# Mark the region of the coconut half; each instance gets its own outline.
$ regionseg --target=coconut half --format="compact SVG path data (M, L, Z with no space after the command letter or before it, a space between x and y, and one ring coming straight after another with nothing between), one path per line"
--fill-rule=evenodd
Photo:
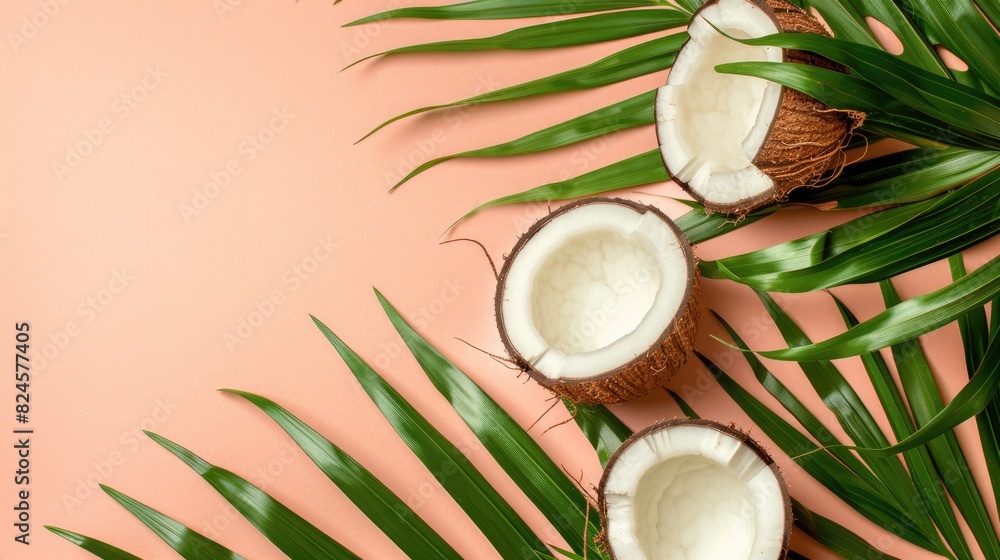
M665 85L658 89L655 106L658 138L664 162L673 179L711 211L741 215L784 197L792 190L801 186L815 186L827 173L839 171L845 162L844 147L865 116L860 112L834 110L806 95L760 78L718 73L714 68L719 64L753 61L801 63L844 71L839 65L806 52L745 45L731 38L756 38L780 32L804 32L828 35L824 27L808 13L782 0L712 0L695 13L689 28L690 39L682 46Z
M657 424L636 433L624 443L609 461L599 486L599 505L604 525L602 539L613 560L773 560L786 558L789 548L792 519L790 498L782 476L773 461L759 445L735 428L704 420L676 420Z
M534 379L559 395L578 402L617 403L644 396L667 381L689 358L697 335L700 298L699 274L691 247L678 227L658 209L622 199L590 198L563 206L539 221L521 238L503 264L495 299L497 323L502 341L514 361Z

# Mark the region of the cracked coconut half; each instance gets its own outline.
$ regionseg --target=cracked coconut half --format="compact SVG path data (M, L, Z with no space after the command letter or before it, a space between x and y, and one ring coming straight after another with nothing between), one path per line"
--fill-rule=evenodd
M802 93L756 77L717 73L715 67L721 64L753 61L798 63L845 71L841 66L809 53L772 47L748 46L733 39L757 38L780 32L802 32L829 35L814 17L783 0L713 0L701 8L693 18L688 30L690 37L678 54L665 86L658 89L656 100L656 128L663 160L672 178L709 210L741 216L754 209L784 198L791 190L803 186L815 186L841 170L845 162L844 146L865 117L862 113L834 110Z
M787 558L792 520L790 497L778 468L762 448L737 429L705 420L675 420L654 425L635 434L625 442L609 461L599 486L599 505L604 525L603 543L613 560L774 560Z
M620 199L592 198L566 205L537 222L519 241L507 258L500 275L495 303L498 326L503 343L515 362L534 379L559 395L581 403L618 403L640 397L661 386L689 359L697 334L700 297L699 277L692 249L679 228L656 208Z

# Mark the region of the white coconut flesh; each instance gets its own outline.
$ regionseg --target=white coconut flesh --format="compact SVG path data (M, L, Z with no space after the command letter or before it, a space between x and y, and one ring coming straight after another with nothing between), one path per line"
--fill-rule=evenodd
M579 206L557 216L535 232L514 256L506 275L500 311L509 343L516 352L539 373L550 379L581 379L596 376L628 364L660 341L683 303L693 270L675 230L657 214L614 203L592 203Z
M731 204L760 195L775 186L773 181L753 164L767 138L781 101L781 86L762 79L715 72L715 66L726 63L752 61L781 62L782 49L744 45L720 33L717 28L730 37L743 38L758 37L778 32L776 24L761 8L746 0L720 0L703 8L693 20L688 31L691 37L679 54L664 86L659 88L656 102L657 124L661 153L671 174L708 202L724 205Z
M653 432L636 441L617 458L603 488L606 512L607 538L616 560L773 560L781 557L785 540L786 524L783 485L769 466L754 451L732 436L704 426L682 425Z

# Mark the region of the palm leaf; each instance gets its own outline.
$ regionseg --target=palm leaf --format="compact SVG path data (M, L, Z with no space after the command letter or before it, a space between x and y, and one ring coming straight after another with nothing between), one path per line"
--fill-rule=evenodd
M984 502L955 433L947 433L942 436L931 440L926 447L935 463L941 479L962 514L974 531L984 550L995 548L995 535L991 535L989 519ZM891 350L908 403L917 427L922 427L943 410L945 406L933 374L917 339L911 339L893 345ZM880 283L886 308L893 308L903 303L890 280Z
M520 193L499 198L478 206L460 219L464 219L487 208L514 203L533 202L544 202L577 198L627 188L665 181L669 179L658 149L641 154L567 180L548 184Z
M904 457L914 484L936 525L958 558L971 559L971 552L945 493L948 485L939 478L931 455L927 448L921 447L905 452ZM892 429L896 439L900 440L910 436L915 428L909 412L884 359L878 351L860 356ZM859 322L853 314L836 296L832 296L848 328L856 326Z
M180 459L204 479L246 519L280 550L288 556L297 560L356 560L358 556L260 489L234 473L210 464L183 447L157 434L146 432L150 438Z
M909 520L908 516L830 454L820 448L729 377L724 371L700 353L695 353L723 388L750 418L783 452L792 457L798 465L852 508L877 525L910 542L929 550L941 551L939 547Z
M886 91L880 83L867 80L859 75L847 74L833 70L800 64L765 62L725 63L716 67L718 72L760 77L803 92L833 107L866 112L864 129L895 137L913 143L932 147L945 145L960 146L976 149L996 149L1000 144L996 136L996 131L984 133L947 119L946 112L934 109L932 105L916 103L916 108Z
M865 20L864 16L850 0L797 0L794 2L804 8L815 8L821 15L836 37L872 47L880 47L879 42Z
M751 353L744 354L757 380L795 419L820 445L825 446L834 457L866 483L885 500L897 502L885 482L877 476L856 456L849 451L840 447L842 442L827 429L819 419L758 359ZM713 311L715 317L725 329L738 347L745 351L749 348L736 331L723 317Z
M612 413L605 406L575 403L564 399L565 404L570 412L574 421L597 452L598 458L603 468L614 453L626 439L634 433Z
M1000 106L996 97L907 63L881 49L813 34L793 33L771 35L756 39L739 39L746 44L760 46L772 46L809 51L844 64L861 77L911 108L948 123L994 138L1000 133Z
M557 48L589 44L638 36L684 26L690 21L690 14L674 10L658 8L605 13L546 23L515 29L492 37L434 42L396 48L367 56L351 64L348 68L371 58L394 54L426 52L452 52L502 50L527 50Z
M986 16L994 28L1000 27L1000 3L995 0L977 0L976 5Z
M51 526L45 526L46 529L96 556L105 560L141 560L139 557L99 540L66 530Z
M449 545L406 504L365 468L343 451L282 407L270 400L251 393L228 389L222 390L239 396L256 406L278 424L345 495L408 556L417 557L422 554L429 554L442 559L461 560L461 556Z
M313 317L314 322L338 352L369 396L407 445L476 524L504 559L520 559L549 551L546 547L512 508L477 470L471 466L464 454L429 423L394 389L324 324Z
M1000 167L1000 152L957 148L941 149L912 149L863 161L846 167L844 171L830 187L816 190L795 190L791 196L791 201L817 205L834 204L837 209L862 208L920 202L945 193Z
M982 363L971 380L946 407L922 426L919 430L895 445L877 448L858 446L850 446L851 449L877 457L888 457L923 445L952 430L960 424L982 412L1000 388L1000 343L992 343Z
M648 41L628 48L585 66L531 81L481 94L459 101L415 109L385 121L364 136L363 140L388 125L401 119L434 110L459 106L511 100L556 93L589 89L616 83L667 69L671 66L678 51L688 37L686 31Z
M186 560L244 560L242 556L190 529L180 523L110 487L101 485L102 489L111 497L139 519L182 557Z
M1000 257L996 257L972 273L943 288L914 298L890 308L840 335L817 343L780 350L757 352L764 357L781 360L810 361L838 359L857 355L904 342L932 331L965 315L972 309L983 306L1000 294Z
M888 209L873 215L860 217L824 232L758 251L701 264L702 273L711 278L730 278L760 290L790 292L805 292L852 283L863 283L880 281L959 252L1000 233L1000 220L996 219L1000 201L1000 168L957 190L926 201Z
M394 190L417 175L446 161L458 158L512 156L538 152L566 146L630 128L653 124L655 91L651 91L608 106L505 143L433 159L416 168L396 183L390 190Z
M400 315L382 294L376 291L380 303L398 333L433 383L498 463L573 548L575 552L583 554L586 550L580 543L585 543L589 554L601 555L601 550L584 535L596 536L600 531L600 525L588 519L586 499L561 468L547 456L540 446L489 395L417 333Z
M915 16L915 21L922 26L924 34L941 43L968 64L970 73L977 76L995 93L1000 92L1000 59L996 56L1000 48L1000 37L988 21L983 17L978 8L973 2L958 2L945 5L938 2L923 0L900 0ZM993 0L988 0L983 4L988 4Z
M1000 501L1000 397L995 397L977 417L977 422L984 451L987 466L993 485L995 499ZM983 362L988 346L996 338L991 335L985 308L972 309L968 315L959 319L960 330L966 352L968 372L975 372ZM953 280L958 280L967 274L962 255L957 255L949 260L952 270ZM1000 313L1000 303L995 298L992 303L994 314ZM995 314L993 320L995 327L998 319Z
M793 513L796 527L823 545L845 558L851 558L861 560L900 560L895 557L884 553L875 549L863 539L847 529L829 519L810 511L797 501L793 500Z
M909 12L902 7L902 3L891 0L846 0L856 10L859 17L870 17L883 24L890 29L899 41L902 47L902 52L897 55L899 59L933 73L943 76L949 76L949 71L941 60L927 37L913 24Z
M393 9L362 18L344 26L351 26L390 19L411 18L457 20L479 20L545 17L641 7L652 7L661 5L660 0L602 0L568 3L563 0L520 0L514 3L507 0L472 0L465 2L437 7L410 7Z

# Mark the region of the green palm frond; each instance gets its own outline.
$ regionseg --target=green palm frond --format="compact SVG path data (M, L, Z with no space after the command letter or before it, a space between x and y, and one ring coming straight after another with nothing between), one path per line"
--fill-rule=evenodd
M675 34L657 38L625 49L588 65L554 75L484 93L458 101L414 109L385 121L366 134L361 141L387 126L402 119L435 110L461 106L514 100L570 91L590 89L612 84L653 73L669 68L681 47L688 37L686 31Z
M523 0L516 2L505 0L471 0L465 2L443 6L398 8L366 17L347 24L351 26L397 18L413 18L455 20L481 20L544 17L643 7L661 7L665 4L660 0L596 0L568 3L562 0Z
M951 558L972 558L968 544L945 496L950 496L973 533L979 546L990 557L1000 553L1000 542L988 515L983 497L972 475L954 432L956 426L984 409L996 390L994 379L1000 377L1000 353L994 345L975 369L969 369L974 379L946 406L917 340L910 339L893 347L897 370L906 395L905 402L880 354L864 353L862 359L896 440L903 442L880 452L864 448L859 456L843 461L845 451L873 446L860 443L874 436L880 441L890 441L875 425L862 432L842 419L847 410L866 417L867 410L847 384L842 383L836 394L829 392L831 380L843 381L830 362L812 361L800 363L804 371L811 368L825 376L816 380L806 372L818 393L856 445L848 447L836 440L809 414L803 415L799 402L766 369L753 354L745 354L760 382L768 391L821 445L788 437L792 426L770 411L706 358L701 359L723 387L751 417L758 426L802 467L822 457L837 458L846 469L860 459L878 479L893 484L886 488L904 508L902 514L908 517L919 512L930 516L916 524L924 527L924 539L933 540L940 530L949 549L934 548L915 542L912 533L902 534L890 525L882 527L914 543ZM808 343L799 331L792 331L791 319L765 294L760 294L766 308L786 337L794 335L788 342L796 347ZM894 461L900 452L909 473L895 480L888 480L879 472L878 463L887 459ZM890 282L883 284L887 306L901 305ZM835 300L847 324L853 328L859 323L841 301ZM720 317L738 347L745 351L749 348ZM845 499L856 510L864 515L863 503ZM829 487L830 479L811 473L815 478ZM982 323L975 334L989 333ZM915 490L920 495L916 502L910 501ZM926 520L934 522L927 533Z
M105 560L141 560L139 557L104 542L76 533L55 527L49 526L45 526L46 529L96 556Z
M433 159L419 166L402 178L391 190L394 190L417 175L446 161L457 158L478 158L521 155L554 149L578 143L611 133L655 123L654 106L655 92L651 91L625 100L511 141L488 147ZM565 195L553 198L570 198Z
M851 283L877 282L954 255L999 233L997 182L1000 178L1000 38L989 21L999 10L966 2L950 7L926 0L797 0L799 6L819 12L837 38L801 33L784 33L740 42L814 52L850 68L847 74L800 64L751 62L722 65L716 71L758 76L807 93L833 107L867 112L864 134L898 139L920 146L874 160L850 163L827 189L801 190L793 195L791 202L837 209L892 206L882 212L852 220L840 227L769 249L702 264L703 272L710 278L737 280L761 290L810 291ZM590 65L452 103L417 109L389 121L441 107L559 93L611 84L669 68L685 34L675 33L636 45ZM669 181L656 148L581 175L484 202L459 219L465 219L485 209L509 204L572 199ZM599 110L511 142L458 155L501 156L558 148L626 128L652 125L643 113L625 124L615 112ZM541 0L523 3L500 0L478 0L445 6L391 10L354 23L401 17L424 17L456 20L531 17L555 14L552 3ZM593 16L549 22L573 26L585 18L618 17L632 21L637 13L663 11L664 32L672 22L680 26L701 3L588 2L577 2L558 14L607 12ZM695 242L730 232L739 227L712 227L726 219L699 221L691 213L689 234ZM903 48L899 56L886 52L865 18L875 18L895 34ZM956 72L944 64L939 46L946 48L968 63L970 69ZM483 50L497 47L495 40L458 41L462 50ZM747 224L788 209L788 204L751 212ZM446 156L421 165L400 182L406 181L453 156ZM534 25L510 32L531 36L542 27ZM925 308L946 323L958 315L943 316L938 307ZM542 46L557 48L565 38L554 36Z
M186 527L177 521L142 503L118 491L106 486L100 486L106 493L141 521L176 552L180 556L186 560L245 560L243 557L212 540Z
M486 535L498 527L507 533L493 532L500 557L512 560L534 557L584 557L598 560L606 557L595 541L599 531L596 514L582 490L495 401L472 380L412 329L381 294L377 294L388 316L422 368L492 456L563 537L569 547L539 545L538 537L488 484L464 456L437 432L420 414L324 324L314 320L322 333L328 338L384 415L420 459L441 461L436 473L442 485ZM458 557L439 536L389 490L360 465L323 436L270 399L244 391L225 390L241 397L273 418L328 477L409 557ZM357 558L354 554L308 522L232 472L210 464L178 444L150 432L150 437L190 466L278 548L292 559ZM184 558L239 558L234 553L135 500L109 489L109 494L138 516ZM569 404L573 417L593 446L602 464L632 432L604 406ZM111 546L62 529L52 528L57 534L100 557L115 560L133 557ZM871 496L871 511L881 511L885 519L902 514L886 499ZM839 535L852 533L828 520L824 530ZM808 463L819 462L836 471L838 463L817 458L803 460ZM859 479L852 491L863 497L867 484ZM913 527L911 536L921 544L920 532ZM527 533L516 533L521 526Z
M941 327L966 315L973 310L995 299L1000 292L1000 257L996 257L972 273L938 290L925 294L891 307L885 311L837 336L817 343L785 349L759 352L762 356L773 359L803 361L828 360L850 357L906 342Z
M589 44L633 37L676 28L689 22L690 14L674 10L656 9L647 9L605 13L558 21L520 28L490 37L483 38L442 41L401 47L366 56L351 64L347 68L376 57L398 54L424 52L446 52L508 50L530 50L556 48Z
M365 516L382 529L404 553L411 557L427 553L444 560L461 560L461 556L436 533L401 499L394 494L375 476L338 447L279 405L261 396L238 390L224 389L223 391L240 396L256 406L274 420L295 442L327 477L343 491Z

